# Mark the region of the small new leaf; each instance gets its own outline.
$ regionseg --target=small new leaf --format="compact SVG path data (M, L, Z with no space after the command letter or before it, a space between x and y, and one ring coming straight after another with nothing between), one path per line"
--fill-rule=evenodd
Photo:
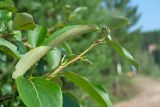
M50 51L47 55L47 61L49 66L49 70L52 70L56 68L56 66L57 68L61 61L61 52L58 48L54 48L54 49Z
M108 42L107 40L107 44L113 48L117 53L128 61L132 64L139 70L139 65L134 59L128 50L123 47L119 44L111 40L109 40Z
M17 13L14 18L13 23L13 28L16 30L33 30L36 26L34 23L33 18L30 14L26 13Z

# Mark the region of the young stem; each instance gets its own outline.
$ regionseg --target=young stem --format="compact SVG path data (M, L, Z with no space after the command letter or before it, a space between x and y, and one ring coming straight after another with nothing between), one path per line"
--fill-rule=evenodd
M87 53L92 49L98 45L104 43L105 43L104 40L104 38L100 39L95 42L88 48L80 54L74 58L70 60L70 61L63 65L62 63L54 72L49 75L47 79L49 80L57 76L58 73L66 67L71 64L79 60Z

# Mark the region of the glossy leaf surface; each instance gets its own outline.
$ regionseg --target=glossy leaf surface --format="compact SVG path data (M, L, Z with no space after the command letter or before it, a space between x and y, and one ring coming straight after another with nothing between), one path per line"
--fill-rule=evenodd
M60 88L56 83L52 82L46 80L41 78L37 78L27 79L23 77L18 77L16 80L17 88L20 96L22 100L27 107L62 107L62 93Z

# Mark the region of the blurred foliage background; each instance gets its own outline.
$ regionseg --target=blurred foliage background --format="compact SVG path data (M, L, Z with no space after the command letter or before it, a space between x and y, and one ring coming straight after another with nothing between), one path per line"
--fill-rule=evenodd
M139 20L140 15L137 11L138 7L129 5L130 0L46 0L3 0L3 2L13 2L18 12L25 12L30 13L33 17L36 23L49 28L48 31L51 33L67 25L82 24L96 24L100 26L106 25L110 27L115 23L110 23L114 15L115 16L124 16L128 18L131 23L130 25L120 29L114 29L111 33L113 38L120 43L129 50L140 64L141 68L140 74L156 77L158 78L160 75L160 39L160 31L145 32L141 32L141 29L137 29L131 30L132 26ZM109 47L103 46L99 46L90 52L87 56L89 60L94 64L92 65L85 62L79 62L73 65L66 69L71 71L78 72L85 76L94 83L98 82L108 89L113 103L130 97L134 92L132 94L128 91L131 85L132 81L130 73L133 69L130 65L118 56ZM13 81L11 78L11 74L13 71L16 60L14 60L10 57L5 55L4 53L0 51L0 95L8 94L12 94L14 91ZM7 36L3 36L2 38L8 39L14 43L19 49L23 54L27 48L23 43L27 42L26 38L27 32L21 32L25 35L22 36L19 32L13 32L17 35L9 35L13 33L8 29L4 29L4 25L6 26L10 24L9 19L11 18L9 14L7 16L8 20L3 18L3 12L0 13L0 33ZM71 47L73 53L78 54L87 48L97 38L97 34L93 33L91 34L83 35L75 40L73 41L69 41L68 43ZM93 101L88 99L88 95L82 94L81 90L74 86L69 82L65 81L66 85L65 88L70 90L79 96L81 102L87 104L91 106ZM117 67L120 63L122 69L122 73L117 72ZM40 64L39 69L43 70L43 60ZM13 38L17 38L15 42Z

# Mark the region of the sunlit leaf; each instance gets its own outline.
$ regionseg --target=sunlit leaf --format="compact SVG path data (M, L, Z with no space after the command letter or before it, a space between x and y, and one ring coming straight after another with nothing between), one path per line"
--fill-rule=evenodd
M59 30L51 35L46 39L45 40L43 44L53 47L51 46L55 46L61 43L66 41L67 40L76 36L77 36L87 33L92 32L98 29L97 28L97 27L93 25L72 25L74 26L69 26L64 28L60 30Z
M18 53L17 48L15 45L8 41L4 39L1 39L0 37L0 50L6 53L7 54L8 54L13 57L19 58L22 56Z
M108 43L107 44L113 48L117 53L128 61L132 64L139 70L139 64L137 63L129 52L128 50L127 50L119 44L111 40L110 40L106 42Z
M101 86L95 86L90 83L87 79L75 73L71 72L66 72L64 75L67 79L73 82L89 94L89 96L93 98L99 105L101 107L112 107L112 105L110 99L108 95L104 89L102 90L103 89L99 87Z
M55 82L51 82L41 78L37 78L27 79L23 77L18 77L16 80L17 87L19 94L20 97L24 103L27 107L62 107L62 93L60 88Z
M14 18L13 23L13 28L16 30L33 30L36 26L34 23L33 18L30 14L26 13L17 13Z
M47 46L41 46L36 48L35 48L25 54L19 61L16 65L15 68L15 70L12 75L12 78L16 79L17 77L21 76L33 65L38 61L42 58L40 57L43 57L51 48Z

